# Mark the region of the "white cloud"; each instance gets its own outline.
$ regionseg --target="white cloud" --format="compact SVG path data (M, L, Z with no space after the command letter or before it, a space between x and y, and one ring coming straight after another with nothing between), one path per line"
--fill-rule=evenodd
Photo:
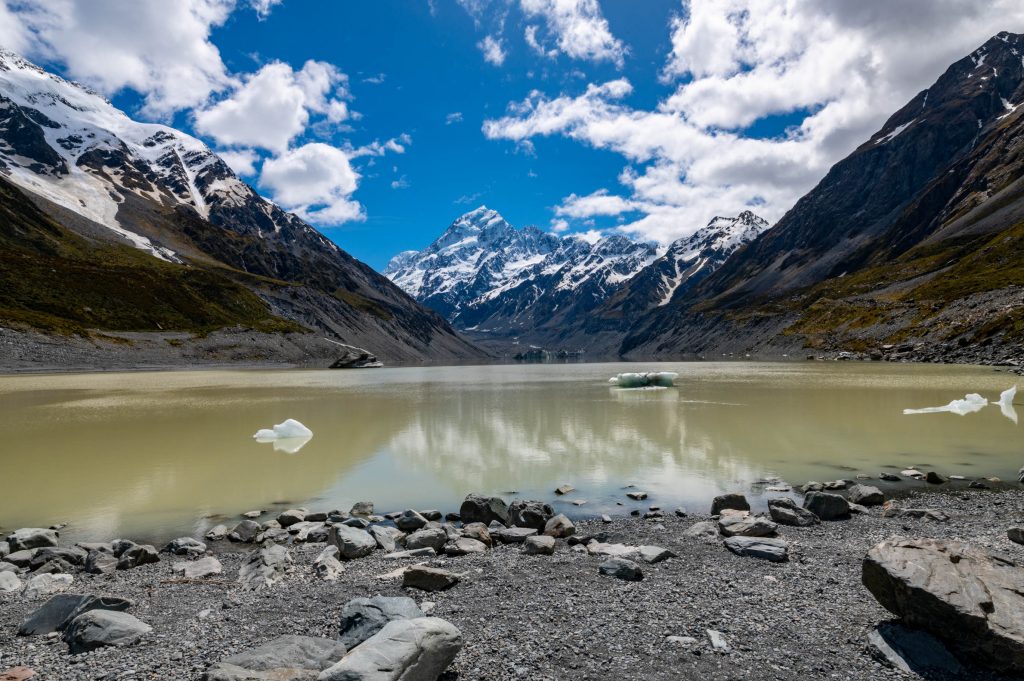
M360 176L352 167L348 155L342 150L323 143L311 143L287 151L277 157L264 161L260 179L260 185L269 190L275 202L305 219L326 225L334 225L365 218L362 206L351 198L358 185Z
M294 138L304 132L309 123L311 113L324 115L329 122L336 123L345 120L349 114L345 100L347 78L333 66L324 62L308 61L301 70L295 71L288 65L281 62L271 62L249 77L226 98L206 109L195 112L195 127L198 132L211 137L224 146L238 145L262 148L277 152L285 150Z
M538 38L537 27L527 27L525 37L530 47L542 55L551 56L559 51L572 58L596 61L610 61L621 67L626 50L622 43L612 35L607 19L603 15L597 0L520 0L520 7L528 19L541 18L545 21L548 32L557 45L557 50L545 47Z
M12 10L8 8L6 2L0 0L0 46L21 53L26 52L29 45L29 35L21 19Z
M457 112L452 112L446 115L445 122L446 125L450 125L462 122L463 120L463 116L462 112L455 111Z
M232 83L217 48L210 40L211 29L224 23L235 5L235 0L134 0L130 3L119 0L0 0L5 9L0 19L19 22L27 56L63 62L69 75L109 95L127 87L145 95L144 111L151 116L167 116L173 112L201 104L214 92L222 90Z
M249 0L251 6L256 12L261 21L262 20L268 17L273 7L282 3L284 0Z
M553 48L549 49L542 45L538 39L537 35L539 27L535 25L528 25L524 30L524 38L528 46L539 55L544 57L551 58L557 57L559 51Z
M402 176L391 182L391 189L404 189L409 187L410 185L405 175Z
M679 85L653 109L637 109L627 104L633 88L625 78L588 86L582 94L550 96L534 90L525 100L510 104L507 116L485 122L483 129L488 138L510 140L519 145L539 137L556 135L621 154L628 163L619 177L622 197L601 190L585 195L570 194L554 212L568 221L599 215L620 215L634 209L643 216L619 229L665 243L694 231L716 214L735 214L749 207L773 222L819 181L829 167L873 134L892 113L933 82L950 65L1002 30L1024 30L1024 5L1014 0L967 2L963 0L792 0L689 0L670 27L673 48L661 76L668 82L679 79ZM765 116L802 114L788 132L769 139L754 136L748 127Z
M492 35L487 35L476 45L484 55L484 60L493 65L498 67L502 66L506 58L506 54L503 48L503 41L499 38L495 39Z
M253 149L242 149L240 150L226 150L218 151L217 153L237 175L245 177L256 175L256 164L259 160L259 155Z
M412 137L406 133L403 133L396 138L392 138L382 142L376 140L366 145L349 150L348 154L350 158L355 158L363 156L382 156L389 152L400 154L404 153L407 145L412 144Z

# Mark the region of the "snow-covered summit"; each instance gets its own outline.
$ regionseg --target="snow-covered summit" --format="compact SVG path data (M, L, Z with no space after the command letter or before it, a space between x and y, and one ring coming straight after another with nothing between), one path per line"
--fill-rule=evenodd
M0 49L0 172L18 186L108 228L136 246L166 260L178 260L173 250L142 234L120 213L132 195L171 209L186 205L208 220L216 208L257 207L266 217L268 231L278 231L284 214L235 176L228 166L200 140L164 125L134 121L95 91L47 72L9 50Z

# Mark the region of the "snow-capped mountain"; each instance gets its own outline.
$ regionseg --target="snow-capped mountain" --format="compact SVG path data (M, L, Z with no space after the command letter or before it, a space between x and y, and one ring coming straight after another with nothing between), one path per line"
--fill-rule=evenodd
M608 307L626 307L628 316L666 305L677 295L682 295L719 268L738 248L752 241L769 228L769 223L750 211L744 211L736 217L714 217L707 225L691 235L677 240L671 244L665 253L631 280L613 299Z
M56 223L90 240L132 246L169 263L179 264L235 279L261 297L274 315L323 332L348 344L367 347L384 356L416 358L476 353L440 317L419 306L388 280L357 261L302 220L260 196L200 140L165 125L136 122L97 93L47 72L10 51L0 49L0 177L18 187Z
M482 206L458 218L434 243L421 252L409 251L395 255L383 273L423 304L441 313L459 329L502 336L529 335L542 327L555 328L596 307L658 256L654 244L636 242L620 234L590 240L577 235L559 236L531 227L516 229L495 211Z

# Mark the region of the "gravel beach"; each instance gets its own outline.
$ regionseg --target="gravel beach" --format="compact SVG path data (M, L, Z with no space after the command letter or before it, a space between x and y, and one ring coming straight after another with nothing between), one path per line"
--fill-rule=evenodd
M861 563L868 548L894 535L956 539L1021 560L1024 548L1007 540L1006 528L1024 519L1024 491L964 491L916 494L897 500L899 506L942 510L949 521L882 517L878 507L845 520L804 527L779 526L780 536L789 542L789 562L777 563L734 555L718 539L700 539L683 534L697 522L710 520L703 513L647 519L628 517L577 522L576 537L607 532L607 542L666 547L678 556L650 566L642 563L643 581L629 582L598 574L602 560L559 538L553 555L525 555L521 545L511 544L467 556L396 560L379 551L345 563L338 581L322 581L311 565L325 545L321 542L288 546L294 562L280 582L258 591L246 591L235 581L249 548L223 541L209 543L210 552L223 563L223 574L206 580L185 580L171 566L186 559L161 553L161 562L103 575L77 574L69 592L126 598L134 602L130 612L154 629L131 647L111 647L72 656L58 635L27 637L14 635L21 621L49 598L27 599L21 594L0 594L0 669L30 666L42 680L117 679L198 679L213 662L287 633L336 638L342 606L355 597L409 595L461 629L465 644L443 678L471 680L540 679L864 679L909 678L871 656L866 636L877 623L893 619L861 584ZM449 590L431 593L402 588L402 579L387 574L418 561L461 574L461 581ZM727 649L715 650L708 630L721 633ZM956 678L1000 679L974 669Z

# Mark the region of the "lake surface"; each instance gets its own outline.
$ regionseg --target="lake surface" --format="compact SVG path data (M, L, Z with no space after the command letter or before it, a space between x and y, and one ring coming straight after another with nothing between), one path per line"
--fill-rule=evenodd
M966 417L953 414L902 415L903 408L937 406L976 391L993 400L1018 377L986 368L809 362L805 363L706 363L596 364L407 368L350 371L206 371L0 377L0 527L70 523L64 534L76 540L126 537L155 540L198 532L250 509L305 505L314 510L347 509L357 500L373 500L379 512L411 508L456 511L463 496L472 491L549 500L571 516L618 512L657 504L668 510L680 504L703 510L715 494L740 490L759 498L764 488L753 483L776 476L794 485L916 466L972 477L995 475L1011 481L1024 461L1023 430L993 405ZM680 372L676 389L626 392L610 387L606 379L620 371L668 370ZM253 441L252 434L290 417L299 420L315 433L297 452ZM651 495L646 503L629 502L623 488L631 483ZM557 501L551 490L567 482L578 490Z

